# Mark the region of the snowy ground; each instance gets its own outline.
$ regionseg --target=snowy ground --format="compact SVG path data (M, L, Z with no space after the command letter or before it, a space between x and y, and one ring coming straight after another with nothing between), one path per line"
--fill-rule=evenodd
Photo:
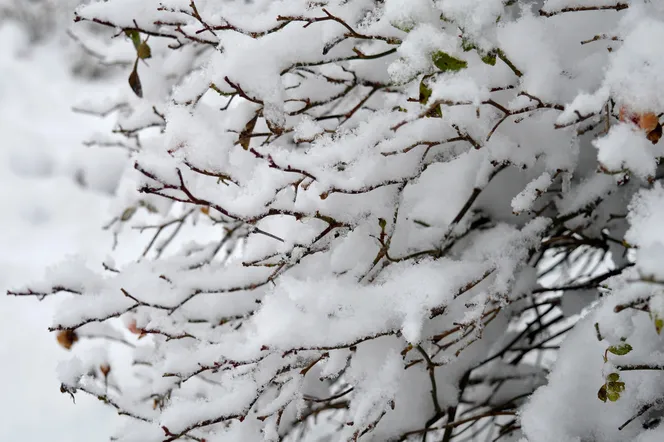
M80 143L94 130L107 131L111 123L96 118L72 113L70 109L78 100L100 95L113 84L103 86L73 79L68 70L67 52L61 50L61 42L53 41L28 52L24 35L17 26L0 24L0 41L4 42L0 55L0 290L3 294L0 298L0 417L0 441L18 441L93 442L105 440L116 420L114 413L95 400L79 396L74 406L70 397L60 393L56 373L57 362L68 357L67 351L57 345L54 336L47 331L57 300L15 299L3 295L7 289L39 279L44 269L71 253L82 252L91 257L100 257L108 248L110 237L99 228L108 218L105 213L110 197L99 189L110 186L124 160L118 152L91 152ZM74 179L78 167L87 172L88 188L82 188Z

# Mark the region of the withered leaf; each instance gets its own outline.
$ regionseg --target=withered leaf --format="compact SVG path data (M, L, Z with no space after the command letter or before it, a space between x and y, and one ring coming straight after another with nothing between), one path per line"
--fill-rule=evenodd
M662 128L661 124L657 123L656 127L647 134L647 139L653 143L651 144L657 144L660 139L662 136Z
M140 43L136 49L137 51L137 55L139 59L147 59L151 58L151 49L149 45L148 46L147 41L144 41Z
M244 150L248 150L250 145L251 137L253 131L258 119L258 113L256 113L252 119L248 121L244 128L241 132L239 136L239 142L241 146L242 146Z
M134 67L130 75L128 80L130 86L136 95L141 98L143 97L142 85L137 71L138 59L137 59L134 65Z
M63 347L68 350L72 347L74 343L78 341L78 336L74 330L62 330L58 332L56 337L59 344Z

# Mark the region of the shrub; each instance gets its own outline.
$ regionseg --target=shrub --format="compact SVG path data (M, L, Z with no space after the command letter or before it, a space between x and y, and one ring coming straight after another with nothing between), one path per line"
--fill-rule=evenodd
M127 62L127 87L118 101L118 132L135 160L110 228L119 240L132 228L151 233L140 259L126 263L105 262L100 273L72 261L54 269L46 281L10 293L42 297L69 291L51 328L66 348L85 338L104 338L133 346L133 376L115 377L114 363L103 352L81 355L62 367L62 392L93 394L127 418L115 441L376 440L481 440L586 441L651 440L662 394L659 332L663 324L660 258L664 241L658 221L664 199L658 163L661 152L659 114L664 108L663 8L656 3L599 1L407 0L254 1L112 0L78 8L76 20L112 27L119 36L104 51ZM81 41L90 46L100 38L92 33Z

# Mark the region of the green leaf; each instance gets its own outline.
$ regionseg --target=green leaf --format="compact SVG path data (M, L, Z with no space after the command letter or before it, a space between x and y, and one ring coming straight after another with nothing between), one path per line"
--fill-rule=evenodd
M144 41L140 43L136 49L138 58L143 59L147 59L151 58L151 49L147 43L148 42Z
M607 350L613 354L621 356L625 355L632 351L632 347L629 343L624 343L617 346L610 346Z
M607 377L607 381L610 382L615 382L619 381L619 373L610 373Z
M655 316L655 321L654 321L657 334L661 334L661 332L664 327L664 319L660 318L657 316Z
M622 393L625 389L625 383L623 382L612 381L607 383L607 391L610 392Z
M424 105L427 103L432 93L432 90L426 85L425 80L426 79L423 79L420 84L419 89L419 102Z
M432 90L427 86L426 82L432 75L425 75L420 83L420 88L419 100L420 104L425 105L427 104L432 94ZM429 110L429 111L425 117L442 118L442 114L441 107L438 105Z
M137 50L141 43L140 36L139 32L135 30L125 29L124 31L125 35L131 39L135 48L136 48Z
M477 48L476 47L475 45L472 41L465 37L462 37L461 46L464 52L467 52L472 50Z
M484 63L493 66L495 66L496 62L496 57L495 53L492 52L482 57L481 58Z
M384 230L385 229L387 224L386 225L386 220L382 218L379 218L379 225L382 230Z
M620 398L621 394L625 389L625 384L622 382L610 381L605 384L601 386L599 390L597 395L600 400L604 402L608 400L612 402L616 401ZM612 373L606 378L616 378L612 375L617 375L617 373Z
M438 51L432 54L432 60L435 66L443 72L451 71L456 72L461 70L467 67L467 62L454 57L442 51Z
M138 208L131 206L133 207L126 208L123 212L120 218L121 221L124 222L130 220L135 213L137 209Z
M608 401L615 402L620 398L620 393L612 391L608 391L607 394Z
M476 50L480 56L482 61L488 65L495 66L497 57L495 49L487 53L481 50L477 47L473 41L462 35L461 46L464 52L468 52L472 50Z
M604 385L602 385L597 394L599 400L603 401L601 402L606 402L607 400L607 388L605 383Z

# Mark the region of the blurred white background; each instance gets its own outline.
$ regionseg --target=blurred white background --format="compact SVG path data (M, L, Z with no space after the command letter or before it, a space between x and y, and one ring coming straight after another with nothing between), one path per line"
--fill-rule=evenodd
M110 131L113 122L95 117L73 113L71 109L79 100L100 97L124 80L106 76L102 80L74 74L74 67L80 55L65 35L75 1L63 1L57 17L49 16L50 23L35 22L16 12L10 0L0 0L0 170L0 394L0 442L22 441L87 442L105 441L117 419L114 412L94 399L78 394L75 406L68 395L60 393L56 370L59 361L68 358L68 351L57 345L54 335L46 331L58 299L19 299L4 295L8 289L39 280L47 267L74 253L100 258L108 250L111 238L101 227L108 219L106 211L113 190L127 161L124 152L86 148L82 143L93 131ZM25 4L41 2L21 0Z

